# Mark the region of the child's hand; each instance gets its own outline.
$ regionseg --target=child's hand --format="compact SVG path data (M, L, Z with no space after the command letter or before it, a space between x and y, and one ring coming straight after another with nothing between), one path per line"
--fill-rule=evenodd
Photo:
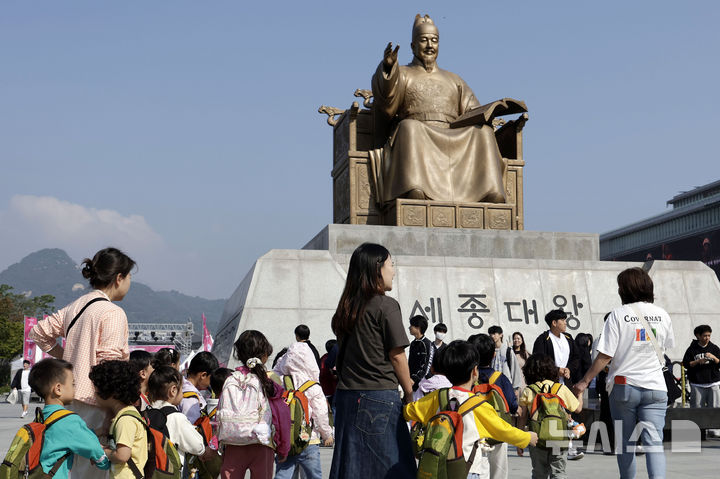
M329 447L333 446L334 441L332 437L328 437L323 443L323 444L325 447Z
M530 431L531 438L530 439L529 445L534 446L536 446L538 439L537 433Z

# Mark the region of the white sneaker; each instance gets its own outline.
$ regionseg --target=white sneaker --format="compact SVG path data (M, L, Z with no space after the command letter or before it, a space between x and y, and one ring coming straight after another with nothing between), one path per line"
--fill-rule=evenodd
M28 411L23 411L20 417L23 418L28 414Z
M584 453L574 448L568 450L568 454L567 459L570 460L579 460L583 458L584 457Z

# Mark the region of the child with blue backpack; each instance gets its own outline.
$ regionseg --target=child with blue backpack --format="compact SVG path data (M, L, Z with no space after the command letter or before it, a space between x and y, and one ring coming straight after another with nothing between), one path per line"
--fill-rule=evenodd
M450 401L455 399L460 406L473 396L472 388L478 378L478 353L475 347L467 341L456 340L449 343L440 356L438 368L454 386L448 389L439 389L404 407L404 418L409 421L418 421L426 425L430 419L447 406L440 403L440 396L445 390ZM474 459L469 465L468 478L473 479L489 476L489 463L481 445L485 439L493 439L504 442L508 442L518 447L525 447L536 444L537 434L530 432L526 432L512 426L499 417L494 408L488 402L483 402L462 418L463 427L462 444L463 455L467 462Z

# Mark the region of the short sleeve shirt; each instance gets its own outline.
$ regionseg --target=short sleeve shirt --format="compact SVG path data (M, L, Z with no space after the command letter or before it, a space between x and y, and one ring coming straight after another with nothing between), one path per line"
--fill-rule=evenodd
M624 305L613 310L605 323L602 333L597 346L597 351L612 357L609 369L607 381L608 388L611 389L616 376L625 376L627 384L648 389L663 391L667 390L662 371L662 367L649 337L635 311L643 315L655 334L661 350L674 347L674 336L670 318L666 311L652 303L638 302L631 305Z
M144 427L138 419L126 416L121 418L122 414L129 413L138 414L134 406L127 406L119 411L113 420L110 428L116 445L123 445L131 448L131 460L137 465L139 470L142 471L148 458L148 449L147 434ZM134 475L127 463L122 464L114 463L110 466L113 479L135 479Z
M380 390L397 389L398 381L389 358L389 352L397 347L407 348L409 342L402 319L400 307L395 299L384 295L377 295L368 302L363 315L349 334L340 340L340 351L338 357L338 372L339 378L338 389L351 390Z
M568 412L573 412L579 407L579 401L575 395L564 385L562 385L558 391L557 396L561 398L565 404ZM530 407L536 394L528 385L522 392L519 400L520 406ZM551 387L554 383L548 380L543 380L545 381L534 383L541 388L545 386Z

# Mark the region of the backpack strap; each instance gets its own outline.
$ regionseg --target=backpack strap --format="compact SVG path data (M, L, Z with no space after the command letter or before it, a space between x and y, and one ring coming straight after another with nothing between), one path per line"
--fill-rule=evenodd
M183 392L183 398L194 398L200 401L200 397L197 392L191 391L185 391L187 392Z
M165 406L161 408L160 409L160 410L166 417L172 414L176 413L180 413L176 407L172 406Z
M448 409L449 405L449 388L442 388L438 390L438 394L439 410L444 411Z
M499 371L495 371L490 377L488 381L489 384L494 384L499 378L502 373Z
M285 388L287 391L291 391L295 389L294 386L292 376L288 374L288 375L283 376L283 384Z
M76 414L75 413L66 409L61 409L54 412L48 416L48 418L43 421L43 423L47 429L48 428L59 420L70 415Z
M47 474L50 478L54 477L54 476L57 472L64 462L66 460L71 456L74 454L72 452L68 452L59 459L56 462L51 469Z
M309 389L311 387L316 385L320 385L317 382L309 380L304 383L303 384L298 390L298 391L303 393Z
M139 469L131 457L127 462L128 466L131 470L136 479L144 479L144 475ZM143 418L136 413L128 412L121 415L118 420L123 417L128 416L132 417L139 421L143 426L147 434L148 429L148 425ZM116 420L115 425L118 424Z
M71 329L80 317L90 305L96 302L103 301L110 301L104 297L98 297L100 298L95 298L89 301L78 313L73 319L67 329L65 333L65 337L67 337Z
M463 402L457 412L462 416L463 416L471 412L485 402L487 402L483 398L477 395L471 395L467 400Z

